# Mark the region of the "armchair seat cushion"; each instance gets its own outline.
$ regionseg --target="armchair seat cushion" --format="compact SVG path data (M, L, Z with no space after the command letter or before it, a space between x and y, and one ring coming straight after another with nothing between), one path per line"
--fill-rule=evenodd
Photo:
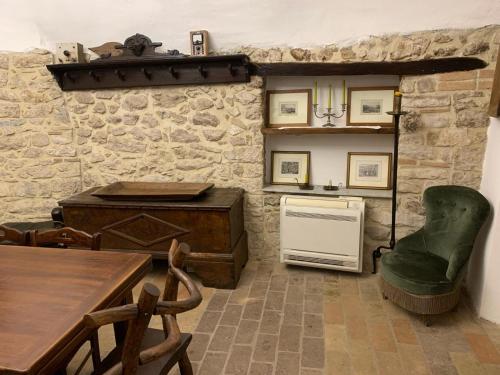
M433 295L449 293L454 289L455 283L446 278L446 273L448 266L448 262L442 258L426 251L415 251L399 248L394 251L384 254L382 258L382 276L384 280L395 287L402 289L410 293L420 295Z

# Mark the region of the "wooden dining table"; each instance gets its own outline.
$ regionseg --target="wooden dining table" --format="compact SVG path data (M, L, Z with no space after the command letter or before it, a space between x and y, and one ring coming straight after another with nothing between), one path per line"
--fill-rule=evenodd
M89 336L90 332L84 325L83 318L86 313L121 304L130 299L132 289L152 268L151 256L143 254L99 251L12 246L0 246L0 374L53 374L65 368L67 363Z

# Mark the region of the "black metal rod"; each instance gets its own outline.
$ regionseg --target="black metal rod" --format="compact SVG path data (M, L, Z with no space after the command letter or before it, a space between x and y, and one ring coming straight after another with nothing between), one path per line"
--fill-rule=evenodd
M392 189L391 219L391 235L389 243L389 246L380 246L375 249L372 254L373 269L372 273L376 274L376 259L382 256L381 249L387 249L391 250L394 249L395 243L395 239L397 203L397 194L398 164L399 142L399 132L400 116L406 114L406 112L390 112L394 117L395 128L394 133L393 150L393 154Z

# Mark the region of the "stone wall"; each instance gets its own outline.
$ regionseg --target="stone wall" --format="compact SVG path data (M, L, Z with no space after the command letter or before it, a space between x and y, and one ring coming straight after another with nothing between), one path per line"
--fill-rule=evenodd
M115 90L62 93L44 66L52 61L52 54L36 50L28 53L0 53L0 157L2 181L0 195L4 208L0 214L0 221L46 219L58 200L89 187L120 180L210 181L219 186L240 186L247 191L245 217L252 257L266 258L278 256L279 195L263 194L263 138L259 130L263 125L263 81L255 76L249 84L150 88L131 90ZM480 182L488 119L486 112L494 67L483 70L414 77L402 76L403 107L411 113L404 118L400 146L400 170L398 218L398 237L420 226L424 218L421 203L422 192L428 186L448 183L461 184L477 188ZM245 47L232 52L247 53L254 62L318 61L331 62L350 61L413 60L454 56L477 56L488 62L494 62L500 41L500 28L492 26L474 30L454 30L372 37L355 45L340 47L333 45L313 49L285 48L259 49ZM370 199L367 203L367 212L365 244L367 253L376 245L388 240L390 219L390 200Z

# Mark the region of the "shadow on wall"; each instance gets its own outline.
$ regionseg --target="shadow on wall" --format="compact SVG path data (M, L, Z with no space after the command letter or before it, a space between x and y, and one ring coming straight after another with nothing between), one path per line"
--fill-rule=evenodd
M495 215L495 207L489 199L490 205L490 214L480 231L476 239L467 272L466 281L468 291L472 299L476 313L480 313L480 309L482 302L482 291L484 286L485 272L485 262L486 248L489 237L492 237L494 233L492 232L494 213Z

